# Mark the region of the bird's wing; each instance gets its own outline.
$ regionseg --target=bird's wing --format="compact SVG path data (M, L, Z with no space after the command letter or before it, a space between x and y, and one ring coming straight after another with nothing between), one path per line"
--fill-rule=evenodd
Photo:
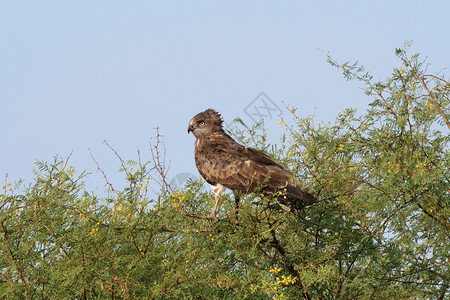
M196 149L196 163L200 173L209 183L218 183L224 185L225 187L245 193L251 193L258 187L263 185L272 189L283 188L289 183L290 174L283 166L273 160L266 154L256 149L242 146L237 143L228 136L218 136L204 141L206 143L198 147L202 149Z
M275 166L283 170L285 170L284 166L276 162L267 154L257 149L249 147L244 147L240 145L238 145L244 148L244 152L246 157L251 160L259 164L270 166Z

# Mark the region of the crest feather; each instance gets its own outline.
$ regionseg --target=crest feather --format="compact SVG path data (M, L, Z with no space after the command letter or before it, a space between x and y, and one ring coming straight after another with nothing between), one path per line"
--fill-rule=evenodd
M223 120L220 114L221 113L219 113L213 109L210 108L200 113L195 116L196 119L202 119L209 120L211 123L220 127L222 127Z

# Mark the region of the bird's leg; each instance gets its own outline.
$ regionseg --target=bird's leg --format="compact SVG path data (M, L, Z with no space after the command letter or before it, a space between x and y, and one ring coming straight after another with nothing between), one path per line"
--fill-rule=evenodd
M215 195L215 205L214 203L213 209L211 213L208 217L208 218L213 219L217 219L217 218L216 214L217 210L221 195L223 194L226 188L223 185L219 184L215 184L217 185L211 185L211 187Z
M240 196L236 193L234 193L235 201L235 221L234 219L235 224L238 224L238 216L239 208Z
M213 207L213 209L211 213L207 218L210 219L217 219L216 212L217 214L217 209L220 199L221 196L217 194L215 196L215 203Z

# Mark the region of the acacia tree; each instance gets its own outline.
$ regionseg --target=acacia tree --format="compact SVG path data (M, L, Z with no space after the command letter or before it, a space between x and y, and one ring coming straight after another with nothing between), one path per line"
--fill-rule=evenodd
M273 199L250 195L241 203L238 225L234 221L234 200L225 195L218 222L201 217L210 209L214 196L204 188L202 180L192 182L176 192L168 185L159 140L151 146L152 160L147 163L120 160L128 186L122 190L115 189L106 179L109 195L102 199L84 189L85 174L77 175L66 159L56 158L53 163L39 163L35 182L30 187L12 186L5 182L0 200L0 298L16 299L53 298L133 298L164 299L169 298L228 299L400 299L449 299L450 210L449 139L450 84L439 76L426 74L417 54L409 58L404 48L396 51L401 64L386 81L374 82L370 75L355 64L341 64L328 57L330 63L342 70L346 78L359 80L366 85L366 94L373 98L366 112L360 115L351 108L338 115L334 124L321 123L296 115L295 108L288 108L294 118L293 124L279 123L287 129L279 146L267 144L263 131L251 127L235 134L244 143L262 148L290 168L301 183L317 197L318 202L295 213L286 211ZM155 198L147 191L159 184L161 189Z

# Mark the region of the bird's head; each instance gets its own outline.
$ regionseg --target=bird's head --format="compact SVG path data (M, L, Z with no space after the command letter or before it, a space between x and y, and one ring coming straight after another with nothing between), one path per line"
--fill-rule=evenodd
M204 137L216 132L223 132L222 125L223 121L219 113L212 109L208 109L194 116L189 123L188 129L188 133L192 132L197 138Z

